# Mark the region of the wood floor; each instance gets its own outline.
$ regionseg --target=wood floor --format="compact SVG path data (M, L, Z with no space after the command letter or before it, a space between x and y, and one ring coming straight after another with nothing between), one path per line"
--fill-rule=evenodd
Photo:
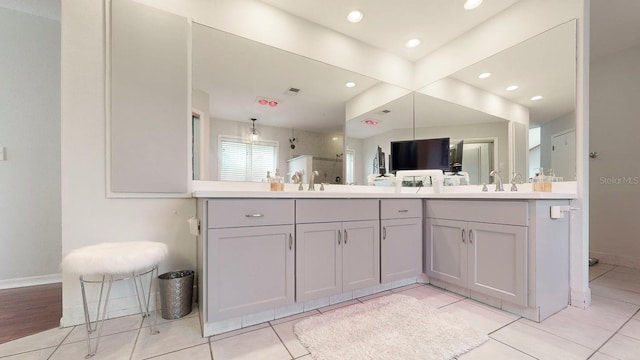
M62 313L62 283L19 288L12 289L0 290L0 344L9 341L45 330L52 329L58 327Z

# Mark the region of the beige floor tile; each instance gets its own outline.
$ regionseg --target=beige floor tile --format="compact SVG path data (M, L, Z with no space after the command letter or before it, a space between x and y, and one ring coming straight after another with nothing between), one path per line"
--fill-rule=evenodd
M524 319L518 320L525 324L534 327L579 344L591 349L596 350L610 338L614 334L615 330L607 330L595 325L589 324L574 316L568 315L572 310L568 308L539 323Z
M422 284L414 283L415 284L411 284L395 288L391 289L391 291L397 293L397 292L401 292L418 287L424 286Z
M599 352L621 360L636 360L639 358L640 340L634 339L621 334L617 334L602 347Z
M313 357L310 354L296 358L294 359L299 360L313 360Z
M358 298L357 300L362 301L362 302L367 301L378 298L383 296L387 296L393 294L393 292L389 291L384 291L370 295Z
M200 325L198 317L190 317L183 319L176 320L164 324L158 325L159 334L151 335L146 327L141 329L139 337L135 347L132 359L144 359L191 347L208 342L208 338L202 338L200 330Z
M542 360L548 359L577 360L583 360L588 358L594 351L583 346L536 328L527 325L519 321L511 324L493 333L491 337L505 344L521 351L529 355Z
M139 330L128 331L112 335L101 337L98 349L96 355L90 360L113 360L130 359ZM77 342L69 344L61 345L53 354L50 359L53 360L82 360L88 351L86 342ZM95 342L91 344L94 346Z
M6 357L2 357L3 360L47 360L56 348L52 346L51 348L43 349L24 353L13 355Z
M640 305L640 293L637 293L625 290L610 287L610 283L604 283L597 282L601 279L597 279L590 283L592 295L595 295L607 298L630 303Z
M310 311L301 313L293 315L283 318L270 321L270 323L272 326L283 323L308 317L309 316L317 315L321 313L317 310L312 310Z
M265 321L265 323L258 324L251 326L231 331L212 336L210 337L210 341L213 342L213 341L217 341L228 338L234 336L242 334L269 327L269 323Z
M426 303L430 306L438 308L445 306L464 299L464 297L446 291L432 286L427 285L413 288L400 292L400 294L410 296L422 301Z
M589 281L593 280L598 277L610 271L615 268L615 266L609 264L599 263L595 265L590 267L589 268Z
M310 353L299 341L296 334L294 332L294 326L299 320L296 320L284 323L273 326L274 329L281 340L292 356L296 358Z
M210 344L214 360L227 360L231 359L238 360L276 360L291 359L291 357L282 343L272 328L266 328L214 342Z
M324 307L317 309L320 313L324 313L332 311L341 308L351 305L362 303L356 299L352 300L351 300L332 305Z
M518 319L519 317L515 315L478 303L472 300L466 299L441 308L440 310L454 314L465 320L471 326L481 332L488 334Z
M26 352L58 346L69 334L73 328L69 328L57 329L53 329L45 331L32 335L11 341L6 343L0 344L0 357Z
M142 317L138 314L128 316L105 320L102 332L102 336L105 336L127 331L136 330L141 327ZM86 341L86 325L76 325L70 335L64 340L64 344L68 344L80 341ZM94 339L97 335L96 331L90 335Z
M632 338L637 339L635 340L640 340L640 320L634 319L632 319L620 329L619 334L625 335Z
M196 360L212 360L211 350L209 344L200 345L185 349L174 352L156 357L153 358L153 360L183 360L187 359Z
M494 360L498 359L521 360L533 360L536 359L524 353L512 348L493 339L490 339L489 341L465 354L459 357L460 360Z
M604 354L600 352L596 352L596 353L592 355L589 359L590 360L619 360L615 358L608 355Z

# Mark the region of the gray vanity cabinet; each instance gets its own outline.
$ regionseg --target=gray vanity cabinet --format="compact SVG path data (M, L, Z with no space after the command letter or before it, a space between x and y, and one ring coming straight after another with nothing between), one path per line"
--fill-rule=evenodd
M293 218L294 200L254 199L243 201L222 199L210 200L208 212L207 257L208 266L207 271L208 290L207 303L207 320L212 322L262 311L294 303L294 282L295 246Z
M527 212L527 201L513 202L445 201L427 200L427 207L425 260L427 267L426 272L429 277L441 280L453 285L526 307L528 305L527 280L528 217Z
M422 216L422 199L384 199L380 201L381 212L381 282L384 283L408 278L419 275L422 271Z
M349 291L379 284L380 268L380 234L378 207L378 200L368 199L358 200L327 199L315 200L297 200L296 209L296 302L305 301L339 294Z

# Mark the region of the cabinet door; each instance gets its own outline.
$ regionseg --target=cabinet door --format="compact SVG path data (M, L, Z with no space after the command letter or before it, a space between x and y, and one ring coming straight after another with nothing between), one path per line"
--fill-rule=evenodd
M298 302L342 293L342 232L341 223L318 223L316 224L301 224L296 226L296 298Z
M381 279L383 283L406 278L416 276L422 272L422 222L420 218L411 218L407 219L385 220L381 221L382 228L381 241Z
M462 287L467 287L467 243L466 222L462 221L437 219L428 218L426 222L426 245L425 250L426 268L426 272L428 276Z
M208 229L208 311L207 320L211 322L286 305L294 303L294 252L293 225L272 226L220 229Z
M469 232L469 289L492 296L523 306L527 306L527 227L469 222L468 226Z
M342 277L343 291L348 291L376 285L380 283L380 250L379 221L378 220L367 221L347 222L343 223Z

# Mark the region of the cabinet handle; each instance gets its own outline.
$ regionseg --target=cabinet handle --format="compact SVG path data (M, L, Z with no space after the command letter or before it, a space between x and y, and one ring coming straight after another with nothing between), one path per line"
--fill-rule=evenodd
M403 213L409 212L408 211L408 209L401 209L403 210L398 210L398 212Z
M461 234L462 242L465 243L465 229L462 229Z
M472 239L473 234L472 230L469 230L469 243L472 244L473 242L473 237Z
M339 229L338 231L338 242L339 246L341 243L342 233Z
M348 234L346 228L344 231L344 243L346 246L348 239Z
M387 239L386 238L386 227L383 227L383 240Z
M246 214L245 217L250 218L257 218L262 217L265 215L263 214Z
M289 249L292 250L292 235L290 232L289 237Z

